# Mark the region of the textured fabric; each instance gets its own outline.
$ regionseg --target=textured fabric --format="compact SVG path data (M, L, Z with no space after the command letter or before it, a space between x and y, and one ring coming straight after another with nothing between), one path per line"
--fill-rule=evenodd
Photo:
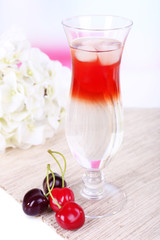
M116 155L105 169L104 172L107 180L116 184L126 192L127 196L127 202L122 211L115 215L100 219L86 219L85 225L80 229L76 231L67 231L60 228L57 224L54 217L54 213L50 210L41 216L42 220L51 226L55 231L66 239L75 240L90 240L94 239L107 240L141 240L145 239L150 240L156 240L160 239L160 109L129 109L124 111L124 139L121 147ZM46 169L47 163L50 163L53 170L60 173L59 169L54 161L47 151L49 149L59 151L64 154L67 160L67 168L65 178L69 186L77 181L82 177L83 170L73 158L66 142L63 128L62 126L53 139L48 140L44 145L33 147L28 150L11 149L7 150L5 154L1 155L0 162L0 186L13 196L17 201L21 202L25 193L32 188L38 187L42 189L42 184L43 180L46 175ZM102 213L104 211L102 204L99 208Z

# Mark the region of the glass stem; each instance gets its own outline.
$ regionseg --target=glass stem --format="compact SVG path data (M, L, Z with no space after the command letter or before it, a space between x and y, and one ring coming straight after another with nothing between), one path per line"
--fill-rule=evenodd
M104 189L104 181L105 183L103 172L102 174L101 170L94 171L92 170L86 170L82 178L83 186L82 191L81 189L81 194L85 197L91 199L99 199L103 197Z

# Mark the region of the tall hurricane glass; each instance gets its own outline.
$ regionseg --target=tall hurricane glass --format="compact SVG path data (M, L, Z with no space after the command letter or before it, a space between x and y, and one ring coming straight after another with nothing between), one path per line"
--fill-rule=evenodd
M67 19L62 22L67 37L71 52L72 62L72 80L66 118L66 137L71 151L74 157L77 161L84 169L84 174L81 181L72 186L75 193L76 199L83 207L87 217L102 217L108 215L114 214L122 209L125 202L125 194L120 189L113 185L106 182L103 174L103 170L108 162L118 149L122 141L123 135L123 116L122 112L119 74L121 59L125 42L132 25L132 21L121 17L111 16L91 15L93 16L80 16Z

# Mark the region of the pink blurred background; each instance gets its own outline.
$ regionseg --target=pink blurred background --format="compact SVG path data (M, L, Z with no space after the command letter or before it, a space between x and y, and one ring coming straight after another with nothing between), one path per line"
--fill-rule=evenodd
M121 71L121 81L122 99L124 107L160 107L160 49L159 45L160 41L160 0L136 0L132 1L124 0L111 0L113 1L105 0L53 0L0 0L0 33L4 32L14 25L23 29L33 46L38 47L47 54L52 60L58 60L65 66L71 67L71 61L69 49L65 34L61 23L62 19L76 15L93 14L104 14L124 16L133 20L134 24L126 43L122 60Z

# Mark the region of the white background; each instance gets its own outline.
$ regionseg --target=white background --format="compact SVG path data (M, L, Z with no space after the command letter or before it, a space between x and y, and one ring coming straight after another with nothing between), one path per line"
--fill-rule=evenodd
M67 41L61 23L62 19L70 16L82 14L110 14L122 16L132 19L134 24L127 40L123 55L121 69L121 79L122 99L125 107L160 107L160 49L159 45L160 41L160 0L78 0L0 0L0 32L3 32L14 24L22 27L31 41L36 43L49 45L55 47L61 45L62 47L67 46Z
M121 84L123 105L126 107L160 107L160 24L160 0L102 0L0 0L0 33L9 29L13 24L22 27L31 41L56 46L60 44L67 47L67 41L62 28L61 22L63 18L81 14L112 14L127 17L133 20L134 24L127 40L122 60L121 71ZM0 189L0 239L42 239L46 238L57 239L62 239L54 231L37 219L32 219L24 215L21 208L22 206L4 192L4 190Z

